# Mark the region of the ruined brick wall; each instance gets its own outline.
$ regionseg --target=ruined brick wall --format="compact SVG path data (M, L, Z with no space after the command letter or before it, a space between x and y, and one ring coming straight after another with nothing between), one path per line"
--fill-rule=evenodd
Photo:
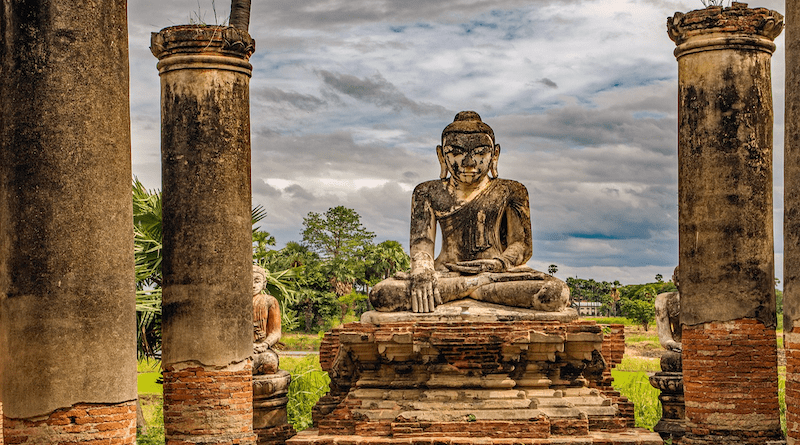
M762 444L769 440L776 440L780 438L776 352L777 347L774 331L765 328L761 322L751 319L741 319L727 322L714 322L683 327L683 369L687 426L687 436L684 443L688 445L697 443L734 444ZM791 402L787 391L787 404Z
M248 365L238 370L207 369L201 366L191 367L176 370L170 367L164 371L164 413L167 444L201 443L205 440L209 442L224 444L254 444L256 439L252 431L253 414L252 395L252 368Z
M74 445L85 444L132 445L136 443L136 405L134 401L117 404L77 404L70 408L59 409L44 419L35 421L3 418L5 443L22 445L29 444L69 444Z
M786 385L785 398L787 409L786 413L787 429L787 442L790 444L800 443L800 413L796 407L800 407L800 326L795 326L792 331L785 334L785 342L784 344L786 356Z
M602 324L604 335L602 349L602 354L609 368L613 368L620 364L625 352L625 340L624 325L620 324Z

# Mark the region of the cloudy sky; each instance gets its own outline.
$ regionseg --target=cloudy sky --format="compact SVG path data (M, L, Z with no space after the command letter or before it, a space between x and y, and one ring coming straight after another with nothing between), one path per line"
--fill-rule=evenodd
M277 237L278 247L299 239L304 215L341 205L355 209L378 240L395 239L408 246L410 195L415 184L439 177L435 149L443 129L459 110L476 110L493 129L501 149L499 176L522 182L530 191L535 251L530 266L542 270L555 263L560 277L574 276L629 283L652 281L656 273L668 278L677 262L677 66L665 28L667 16L703 7L699 0L255 0L249 31L256 41L251 88L253 205L262 204L269 214L261 227ZM130 41L133 148L133 171L149 188L160 188L159 79L149 47L150 32L199 19L210 25L228 18L228 0L136 0L128 3ZM775 221L777 277L782 277L782 240L784 40L781 35L773 61L773 91L775 107ZM784 11L783 0L764 0L749 5Z

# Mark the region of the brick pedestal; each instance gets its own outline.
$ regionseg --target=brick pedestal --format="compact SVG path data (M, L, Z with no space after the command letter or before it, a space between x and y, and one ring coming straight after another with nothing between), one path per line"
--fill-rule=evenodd
M782 435L779 421L775 330L766 329L758 320L741 319L728 322L716 322L683 327L683 366L686 418L686 435L683 440L685 444L763 444L767 441L781 439Z
M37 445L41 444L62 445L85 445L106 444L110 445L133 444L136 440L136 402L126 402L117 405L97 404L77 404L70 408L56 410L46 418L38 420L15 419L3 418L5 430L5 443L19 445Z
M252 371L249 363L236 369L218 369L195 366L178 369L171 367L164 370L164 413L167 444L172 445L210 443L222 445L227 444L255 444L255 436L252 431Z
M633 406L610 387L611 379L602 356L603 330L593 322L564 320L567 314L548 314L510 310L485 313L479 303L473 303L465 315L447 315L449 304L441 306L432 314L396 315L367 313L361 318L373 321L343 325L327 335L320 348L320 364L331 375L331 392L320 400L313 412L316 431L301 432L286 443L290 445L354 444L512 444L662 444L659 435L633 427Z

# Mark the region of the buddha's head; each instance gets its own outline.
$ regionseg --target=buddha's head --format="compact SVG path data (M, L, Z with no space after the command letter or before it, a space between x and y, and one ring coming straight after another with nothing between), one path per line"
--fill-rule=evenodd
M492 177L497 177L497 163L501 146L495 144L494 133L490 126L483 122L478 114L473 111L461 111L455 117L454 122L448 125L443 131L441 145L437 146L437 154L441 167L440 178L445 179L449 173L456 181L469 184L479 182L490 172Z
M253 270L252 295L260 294L262 290L264 290L266 283L266 273L264 269L254 264Z

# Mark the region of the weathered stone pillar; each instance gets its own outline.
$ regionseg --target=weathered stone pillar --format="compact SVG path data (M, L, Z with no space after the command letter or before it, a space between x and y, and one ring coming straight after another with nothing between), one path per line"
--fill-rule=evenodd
M128 45L125 0L84 3L71 0L8 0L0 10L0 73L0 317L0 358L5 444L80 443L91 442L135 444L136 355L129 102Z
M760 444L781 438L778 410L776 360L773 233L772 228L772 108L770 60L775 47L773 40L782 30L783 18L779 13L734 2L730 8L711 7L668 18L668 32L677 45L675 52L679 67L679 250L681 293L681 322L683 326L683 367L687 428L684 444Z
M786 395L787 443L791 445L800 444L800 6L794 1L786 1L787 24L785 37L786 47L785 106L784 205L784 278L783 283L784 301L784 344L786 355Z
M174 26L153 34L151 50L159 59L158 67L161 80L164 277L162 330L163 334L164 400L165 427L168 443L255 443L252 425L252 373L250 359L253 341L249 97L251 65L247 62L255 45L248 33L231 27L209 26Z

